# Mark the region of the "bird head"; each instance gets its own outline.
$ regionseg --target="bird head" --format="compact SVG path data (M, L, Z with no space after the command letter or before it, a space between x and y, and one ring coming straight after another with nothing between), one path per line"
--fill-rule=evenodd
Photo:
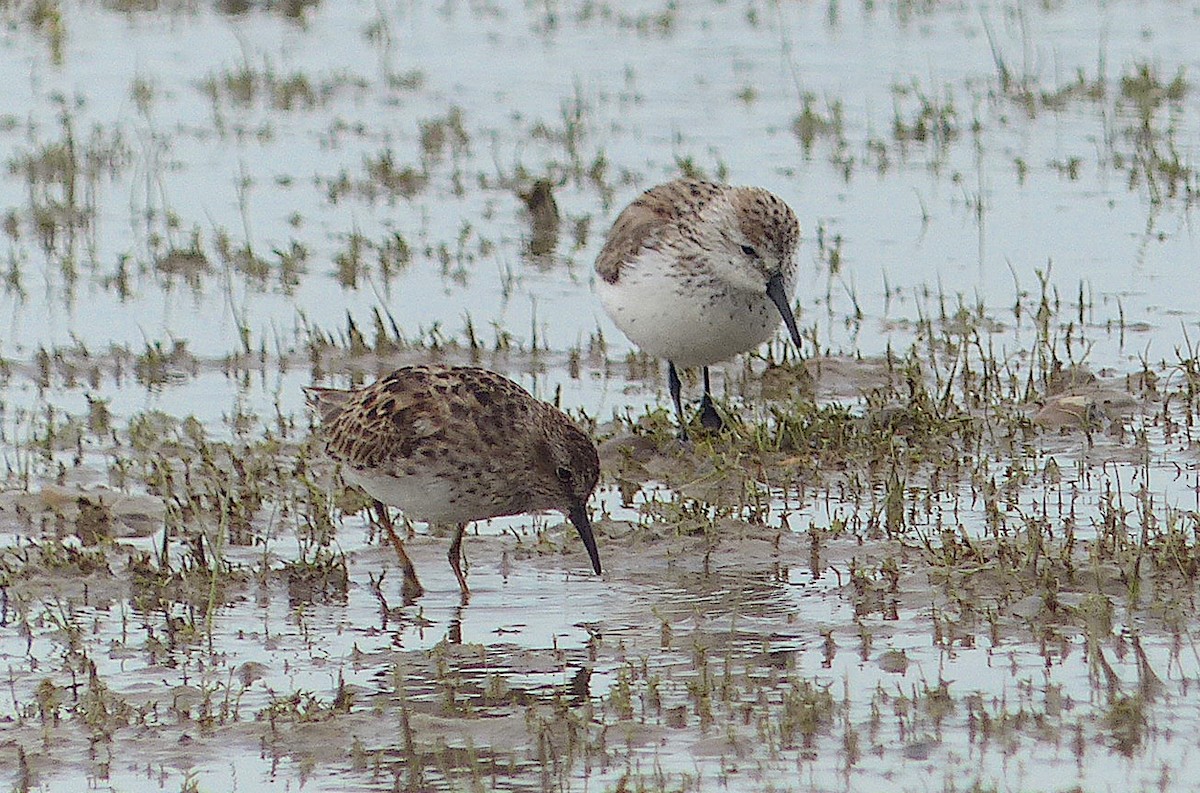
M711 272L729 286L742 291L767 295L778 309L797 348L801 343L791 304L797 266L796 255L801 235L800 224L789 206L777 196L761 188L739 187L728 190L722 198L711 201L702 210L709 222L700 225L707 230L707 239L700 241L703 247L717 253L708 259Z
M536 500L549 508L558 509L567 515L577 530L587 550L594 570L597 574L601 574L601 564L586 505L598 482L600 469L597 451L589 436L559 411L547 405L554 413L548 423L546 435L536 446L534 464L538 482Z

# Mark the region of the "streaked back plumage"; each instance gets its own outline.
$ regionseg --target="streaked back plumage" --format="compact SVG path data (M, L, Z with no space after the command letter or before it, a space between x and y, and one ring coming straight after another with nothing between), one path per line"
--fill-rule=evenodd
M417 520L456 523L548 509L570 510L584 504L598 482L599 460L592 440L558 409L537 399L505 377L481 368L428 365L400 368L367 387L351 390L307 387L307 400L321 419L320 433L330 457L344 466L345 478L363 487L373 498L398 507Z

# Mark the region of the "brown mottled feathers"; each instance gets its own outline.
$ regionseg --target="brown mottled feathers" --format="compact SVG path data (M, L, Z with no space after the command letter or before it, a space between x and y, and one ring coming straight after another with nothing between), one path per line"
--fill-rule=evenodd
M508 379L487 370L465 367L440 367L418 366L401 368L369 386L353 391L307 387L308 402L319 412L329 457L356 469L381 469L451 445L463 452L471 450L489 456L507 447L511 428L545 420L543 415L554 408L536 399Z
M344 405L355 392L348 390L310 386L304 388L308 405L315 410L323 423L330 422L341 410Z
M780 197L760 188L734 188L746 194L753 193L756 200L736 202L738 225L756 247L763 246L778 261L790 261L800 241L800 224L793 211Z
M677 230L683 213L695 213L727 187L718 184L696 180L676 180L648 189L620 213L609 232L604 246L598 255L595 266L597 272L606 282L615 283L619 280L621 268L637 257L643 249L654 246L660 236L672 229Z
M375 511L396 551L404 571L406 598L415 598L423 592L412 564L392 526L387 506L399 507L409 518L435 523L451 523L459 526L448 555L464 596L469 592L461 567L461 540L467 522L548 509L562 510L577 529L597 575L602 568L586 505L599 479L599 458L593 441L568 416L499 374L475 367L429 365L400 368L367 387L351 390L305 388L309 403L322 419L317 434L323 439L327 455L341 465L345 483L358 486L374 500Z

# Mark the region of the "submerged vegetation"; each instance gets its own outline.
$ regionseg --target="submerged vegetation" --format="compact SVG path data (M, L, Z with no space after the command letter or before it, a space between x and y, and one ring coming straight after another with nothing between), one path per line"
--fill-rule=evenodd
M518 9L469 4L348 9L314 2L189 4L16 2L0 5L10 74L31 74L29 112L2 111L0 399L0 645L7 671L0 783L21 791L80 785L197 790L288 774L307 788L617 790L1094 788L1121 777L1133 789L1181 788L1196 771L1184 744L1197 725L1181 703L1200 676L1192 641L1200 559L1200 336L1188 231L1197 194L1195 78L1182 67L1170 8L1082 43L1053 34L1096 8L1006 6L978 17L946 4L548 4ZM600 445L603 487L591 506L609 570L594 580L559 516L493 521L465 544L475 596L467 606L437 580L417 606L400 606L399 576L357 493L314 450L299 388L312 382L363 383L399 365L424 361L471 363L503 371L572 414ZM655 361L631 351L594 308L590 265L616 208L640 189L676 174L771 185L805 220L799 313L806 350L775 343L726 367L716 384L726 429L680 446ZM436 528L412 527L417 566L447 552ZM111 69L90 73L90 52L113 34L93 19L120 30ZM446 59L447 44L505 58ZM358 36L359 47L324 47L331 34Z
M637 548L641 562L613 565L605 581L568 583L595 592L654 574L658 585L633 596L642 609L625 628L610 626L597 608L585 646L534 662L539 649L463 643L461 613L442 626L397 607L384 550L358 545L366 500L339 486L309 444L308 420L277 407L274 416L228 413L221 428L155 411L115 419L106 400L92 399L81 416L54 410L14 415L8 493L2 507L22 538L0 553L6 622L27 638L31 658L66 652L55 674L19 676L19 724L55 724L116 746L129 731L208 736L255 725L276 750L296 757L305 727L385 715L410 725L397 754L358 732L355 768L430 781L550 772L564 786L588 767L617 767L612 783L643 778L639 747L671 734L718 735L724 763L707 778L786 761L813 765L832 751L839 774L861 774L897 740L910 761L964 740L990 757L1068 743L1076 762L1100 750L1135 758L1154 737L1150 714L1175 685L1161 679L1180 664L1200 567L1200 514L1159 497L1152 480L1168 469L1197 482L1197 466L1170 460L1174 449L1191 447L1200 369L1198 350L1118 379L1099 377L1071 359L1069 349L1114 330L1076 329L1054 304L1048 278L1040 294L1017 297L1013 317L1033 316L1031 348L1018 362L990 353L1006 325L981 309L916 320L909 349L878 357L831 357L752 359L725 380L727 429L681 448L665 409L581 417L600 440L607 490L598 529L607 548ZM117 604L140 628L121 628L130 661L199 663L232 641L223 625L254 592L261 605L283 595L303 622L322 609L352 607L346 628L378 607L376 630L404 637L445 632L429 649L373 650L354 666L397 668L392 686L276 689L275 672L219 663L167 698L111 688L78 621L80 608L92 614L90 632L109 637L118 626L88 603ZM237 356L218 366L150 344L133 371L174 367L182 381L221 377L244 383L270 370L347 377L415 360L469 360L506 370L563 366L550 352L480 345L468 329L463 339L404 338L377 314L373 339L351 323L348 336L309 330L305 354ZM1089 685L1021 682L1014 702L925 667L932 660L949 667L986 650L1013 654L1014 673L1036 658L1051 668L1084 665ZM487 577L498 553L547 571L573 547L553 520L501 540L473 539L471 552ZM129 368L120 355L96 355L80 347L43 353L42 390L69 389L86 361L94 390ZM632 357L625 373L594 352L604 341L570 354L576 379L654 377L653 364ZM464 756L451 749L454 719L520 719ZM496 669L519 663L565 670L533 685ZM805 616L809 590L839 604L826 618ZM867 688L835 682L864 664L876 682ZM88 697L65 693L81 674L91 679ZM934 639L914 647L903 638L923 634ZM147 387L172 381L138 375ZM438 554L437 539L417 551Z

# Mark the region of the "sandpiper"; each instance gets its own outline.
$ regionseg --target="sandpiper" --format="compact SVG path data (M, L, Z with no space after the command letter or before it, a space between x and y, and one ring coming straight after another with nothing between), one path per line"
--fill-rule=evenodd
M680 396L681 384L676 367L703 367L704 389L700 418L704 426L716 429L723 423L712 405L708 366L761 345L775 334L781 317L798 349L801 343L791 306L797 264L794 256L801 236L797 217L782 199L759 187L739 187L682 178L649 189L623 210L617 218L596 261L598 297L617 326L644 352L667 360L669 387L684 441L687 437Z
M586 506L599 476L598 452L589 437L560 410L539 400L503 376L481 368L427 365L400 368L367 387L349 390L314 387L305 388L309 404L321 418L320 434L329 457L341 464L343 479L362 488L373 499L376 516L393 544L404 573L404 599L409 603L424 592L413 566L392 524L387 505L398 507L407 517L435 524L453 524L457 527L447 555L465 600L470 593L461 566L461 542L470 521L551 509L564 511L579 532L597 575L602 569Z

